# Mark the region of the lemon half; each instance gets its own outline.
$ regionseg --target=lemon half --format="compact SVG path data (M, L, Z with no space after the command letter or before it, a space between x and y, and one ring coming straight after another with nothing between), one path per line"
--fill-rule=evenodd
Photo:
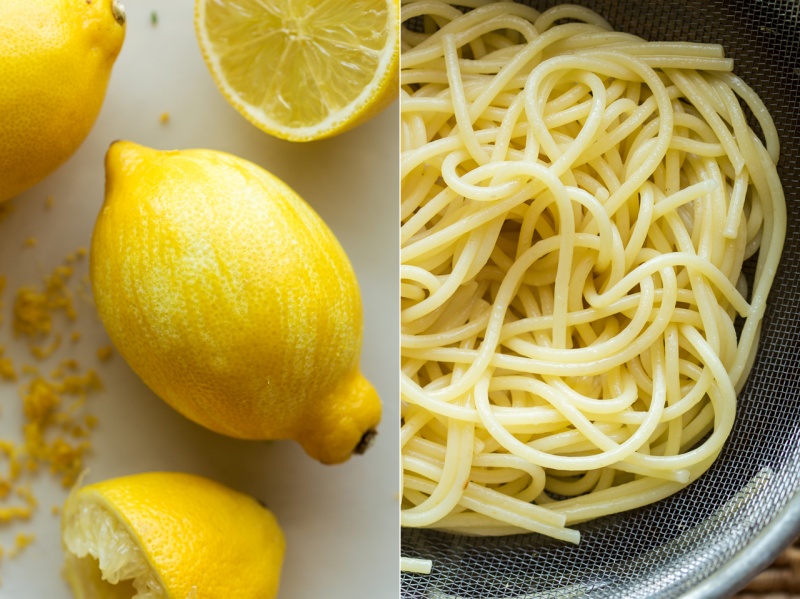
M399 70L399 2L393 0L196 0L195 26L200 48L217 86L230 103L253 124L269 134L292 141L309 141L339 134L365 121L379 112L397 97Z
M72 491L64 507L62 518L62 539L66 555L65 576L77 599L247 599L272 599L277 593L285 546L284 536L273 514L252 498L206 478L182 473L154 472L115 478Z

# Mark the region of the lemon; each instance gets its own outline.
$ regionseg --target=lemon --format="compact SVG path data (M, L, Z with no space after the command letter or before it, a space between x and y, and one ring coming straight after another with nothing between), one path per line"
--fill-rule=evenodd
M377 114L397 97L399 72L399 1L392 0L196 0L195 28L201 50L215 82L228 101L253 124L272 135L292 141L306 141L329 137L346 131Z
M226 153L207 150L159 151L122 141L112 144L106 156L106 198L94 228L90 254L90 275L98 313L119 353L154 392L188 418L219 433L246 439L296 439L310 455L324 463L337 463L364 449L380 419L381 404L374 389L358 370L362 339L362 303L355 274L343 248L319 216L285 183L254 164Z
M67 499L62 514L62 541L65 552L65 573L76 599L231 599L270 599L276 597L285 547L284 536L273 514L251 497L203 477L175 472L151 472L110 479L74 490Z
M116 0L1 0L0 5L0 151L0 202L14 197L42 180L73 154L91 130L103 102L112 67L122 45L125 32L125 13Z

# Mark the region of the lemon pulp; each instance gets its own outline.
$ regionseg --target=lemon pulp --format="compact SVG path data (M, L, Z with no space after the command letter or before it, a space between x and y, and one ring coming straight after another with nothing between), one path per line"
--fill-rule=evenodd
M396 1L387 0L198 0L197 27L201 48L217 83L227 98L250 120L270 133L294 140L324 137L349 128L380 110L396 96L396 78L398 47L398 24Z
M168 599L163 587L137 544L123 523L102 506L84 498L67 521L63 535L66 552L66 573L79 599L83 597L103 599Z

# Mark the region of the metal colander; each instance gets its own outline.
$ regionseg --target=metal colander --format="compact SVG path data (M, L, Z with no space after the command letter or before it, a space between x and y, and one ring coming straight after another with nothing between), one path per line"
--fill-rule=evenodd
M770 297L756 363L741 394L734 429L720 456L707 473L683 491L653 505L577 525L582 539L578 547L534 534L489 538L460 536L424 529L403 529L401 555L434 560L431 575L402 573L402 599L515 599L591 597L617 598L728 597L769 564L800 530L800 217L800 0L572 0L602 14L616 30L634 33L650 40L674 40L721 43L735 62L735 70L761 97L774 118L782 143L778 169L786 194L789 219L784 254ZM526 1L540 11L561 1ZM754 118L750 125L758 132Z

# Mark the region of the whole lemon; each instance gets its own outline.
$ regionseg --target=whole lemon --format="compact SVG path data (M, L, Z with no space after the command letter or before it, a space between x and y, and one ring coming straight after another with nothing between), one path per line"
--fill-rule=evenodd
M74 153L90 131L101 108L113 64L121 48L125 33L125 13L116 0L1 0L0 5L0 151L0 202L15 196L41 181Z
M286 184L257 165L229 154L210 150L157 151L124 141L112 143L106 157L106 196L94 229L90 257L90 275L98 313L114 345L136 373L158 395L189 419L220 433L246 439L296 439L310 455L324 463L338 463L365 448L380 418L381 404L376 392L358 369L362 338L362 305L356 277L343 248L319 216Z
M273 599L277 594L285 548L284 536L273 514L251 497L204 477L174 472L149 472L111 479L77 489L69 495L62 513L62 541L66 556L65 576L77 599L119 599L137 596L159 599Z

